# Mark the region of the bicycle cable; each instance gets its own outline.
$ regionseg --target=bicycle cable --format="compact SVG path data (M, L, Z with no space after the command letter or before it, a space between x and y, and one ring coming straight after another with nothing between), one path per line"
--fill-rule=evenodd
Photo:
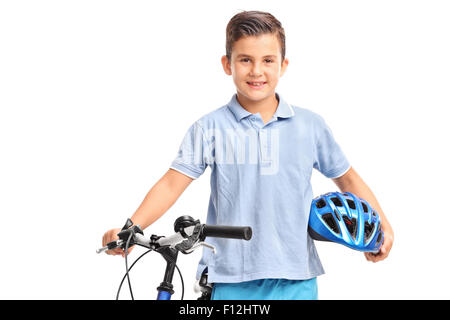
M133 235L131 232L127 240L125 247L125 260L126 272L126 276L128 280L129 288L132 300L134 300L134 298L132 290L131 283L129 275L128 260L128 250L129 244Z
M127 270L120 283L117 294L116 295L116 300L118 300L121 289L121 288L126 277L128 278L129 288L130 286L130 293L131 291L131 284L129 278L129 272L138 261L145 255L150 252L155 250L150 249L137 258L130 267L128 270L127 260L126 262L126 266ZM168 257L167 257L170 261L171 262L175 264L175 268L176 268L179 274L181 280L182 290L181 300L185 299L184 298L184 290L185 292L184 284L184 280L182 274L175 261ZM127 259L127 252L128 248L126 247L125 255L125 259ZM132 300L134 300L133 294L132 296Z
M130 267L128 271L130 271L133 267L143 256L152 251L152 249L150 249L137 258ZM119 293L120 295L121 288L126 277L126 274L125 274L122 279L119 286L116 296L116 300L119 300Z

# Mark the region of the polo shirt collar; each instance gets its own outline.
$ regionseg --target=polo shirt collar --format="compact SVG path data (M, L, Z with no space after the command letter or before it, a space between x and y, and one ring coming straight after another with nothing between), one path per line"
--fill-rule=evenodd
M292 107L277 93L275 94L279 102L276 112L274 113L274 117L281 118L286 118L293 117L295 113ZM243 108L240 104L237 99L237 95L235 93L228 104L229 108L235 117L237 121L239 121L248 116L253 114Z

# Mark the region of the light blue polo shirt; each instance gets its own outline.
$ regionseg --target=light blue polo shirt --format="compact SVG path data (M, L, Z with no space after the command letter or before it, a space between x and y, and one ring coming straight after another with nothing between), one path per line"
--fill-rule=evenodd
M208 281L216 283L232 283L263 279L282 279L301 280L314 278L324 272L313 242L307 233L309 210L313 195L310 179L314 167L330 179L343 175L351 166L322 117L310 110L289 105L277 92L278 106L272 118L265 125L259 113L253 114L245 110L239 103L235 94L228 104L208 113L191 125L184 138L171 168L196 180L209 165L211 172L210 183L211 189L206 224L252 226L253 235L250 241L230 239L206 238L206 242L216 246L217 254L205 248L198 267L197 280L205 267L208 267Z

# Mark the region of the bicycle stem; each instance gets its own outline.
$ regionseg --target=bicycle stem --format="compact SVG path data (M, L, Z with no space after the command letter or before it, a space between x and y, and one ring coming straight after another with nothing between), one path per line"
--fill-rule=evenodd
M158 288L157 287L158 293L157 300L170 300L174 292L172 282L178 255L178 250L174 248L167 247L163 247L155 251L159 252L163 256L167 263L165 273L163 280Z

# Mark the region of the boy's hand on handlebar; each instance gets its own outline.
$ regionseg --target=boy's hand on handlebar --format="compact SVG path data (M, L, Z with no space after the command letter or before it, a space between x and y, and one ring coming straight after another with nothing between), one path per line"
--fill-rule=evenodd
M103 235L102 244L102 246L106 246L108 243L119 239L120 238L116 235L122 230L120 228L116 228L108 231ZM117 249L108 250L105 252L109 255L120 255L125 258L125 254L124 249L120 248L115 248ZM135 246L131 246L128 250L128 254L131 252L134 247Z

